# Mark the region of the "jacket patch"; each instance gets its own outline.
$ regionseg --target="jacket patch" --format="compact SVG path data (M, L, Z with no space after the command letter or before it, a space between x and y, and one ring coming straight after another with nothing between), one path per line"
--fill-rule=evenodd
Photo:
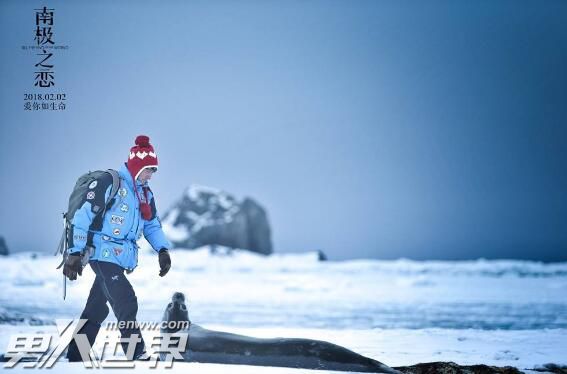
M87 236L86 235L76 234L74 236L73 234L73 239L76 240L81 241L85 241L87 240Z
M113 230L113 234L116 236L120 235L121 232L120 229L117 228Z
M89 191L86 196L86 197L88 200L92 200L94 199L96 195L95 196L95 192L91 191Z
M118 192L118 195L122 197L126 197L127 195L127 190L124 188L120 188Z
M121 203L120 210L123 212L128 212L129 208L128 205L123 203L122 205Z
M108 258L110 255L110 253L108 249L104 249L103 252L102 256L106 258Z
M92 182L89 185L89 189L93 189L97 186L98 182L96 180Z
M112 224L121 225L123 225L124 221L124 217L123 216L111 215L111 220L110 220Z
M113 249L116 256L119 256L123 250L122 248L118 247L114 247Z

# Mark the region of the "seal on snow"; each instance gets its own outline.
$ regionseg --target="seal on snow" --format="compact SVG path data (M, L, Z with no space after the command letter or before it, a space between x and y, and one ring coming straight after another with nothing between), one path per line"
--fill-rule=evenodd
M186 350L182 353L184 361L191 362L269 366L344 371L387 373L401 373L384 364L356 353L341 346L324 341L298 338L275 338L263 339L206 329L190 322L184 294L176 291L173 296L164 313L163 320L168 326L179 325L185 322L187 327L175 329L163 328L160 333L188 333L188 342ZM178 323L169 323L173 321Z

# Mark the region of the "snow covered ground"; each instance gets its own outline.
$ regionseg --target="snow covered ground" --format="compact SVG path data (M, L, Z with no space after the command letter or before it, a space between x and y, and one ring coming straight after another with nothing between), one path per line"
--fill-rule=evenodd
M567 263L549 264L521 261L431 261L421 262L406 260L387 261L365 260L317 262L317 253L258 256L251 253L236 251L229 255L210 255L207 249L192 251L172 251L173 270L163 278L158 277L158 257L146 248L139 255L139 267L129 276L139 298L139 321L159 321L165 307L174 291L186 293L191 321L205 327L260 337L302 337L331 341L392 366L398 366L435 361L452 361L462 364L485 364L529 369L548 363L567 364ZM56 335L54 319L79 317L94 277L89 268L78 281L68 283L67 300L61 298L62 276L55 268L60 260L54 256L23 253L0 259L0 352L5 352L11 335L40 331ZM217 372L219 365L176 363L173 370L197 369L201 372ZM273 372L296 372L292 369L272 368ZM79 366L62 362L57 364L72 369ZM247 367L245 372L260 372L257 368Z

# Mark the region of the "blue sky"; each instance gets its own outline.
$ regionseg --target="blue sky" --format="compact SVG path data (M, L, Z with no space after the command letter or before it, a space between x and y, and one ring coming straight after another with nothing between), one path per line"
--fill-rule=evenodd
M240 198L252 196L268 209L276 252L322 249L333 259L369 257L431 259L514 258L567 261L567 148L567 25L567 4L563 1L240 1L45 2L0 0L0 28L2 32L0 162L3 174L0 233L14 250L54 250L61 227L60 216L76 177L85 171L120 166L137 134L149 134L160 158L160 170L152 182L161 212L167 210L191 182L222 188ZM67 94L67 109L62 112L26 112L23 108L23 94L43 92L33 86L35 55L20 46L33 44L34 9L46 5L55 9L54 40L70 49L55 53L56 88L49 91Z

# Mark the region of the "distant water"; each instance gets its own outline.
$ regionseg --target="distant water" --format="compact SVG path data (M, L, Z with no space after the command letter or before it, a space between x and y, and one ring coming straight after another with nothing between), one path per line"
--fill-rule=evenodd
M238 251L229 256L212 256L204 249L195 251L173 251L173 270L164 278L157 277L157 260L154 254L144 252L140 254L140 265L130 277L138 296L140 320L160 320L163 309L174 291L181 291L187 294L191 319L199 324L229 325L245 327L269 326L341 329L416 329L433 328L495 330L525 330L567 328L567 263L549 264L526 261L420 261L400 260L392 261L366 260L318 262L316 253L277 255L266 257ZM80 281L69 285L69 298L65 303L60 299L61 277L55 269L57 258L39 255L35 260L26 254L0 259L0 323L16 316L37 320L50 322L55 318L77 317L83 306L92 282L92 272L87 271Z
M263 304L249 305L242 307L232 305L228 311L212 307L193 312L194 318L216 324L230 324L251 327L276 325L282 326L365 329L371 328L394 329L400 328L417 329L431 328L500 330L523 330L561 328L567 328L567 304L554 303L524 304L484 303L433 303L424 305L386 304L382 306L356 307L344 308L339 306L333 310L314 307L304 311L296 311L293 307L287 308L268 309Z

